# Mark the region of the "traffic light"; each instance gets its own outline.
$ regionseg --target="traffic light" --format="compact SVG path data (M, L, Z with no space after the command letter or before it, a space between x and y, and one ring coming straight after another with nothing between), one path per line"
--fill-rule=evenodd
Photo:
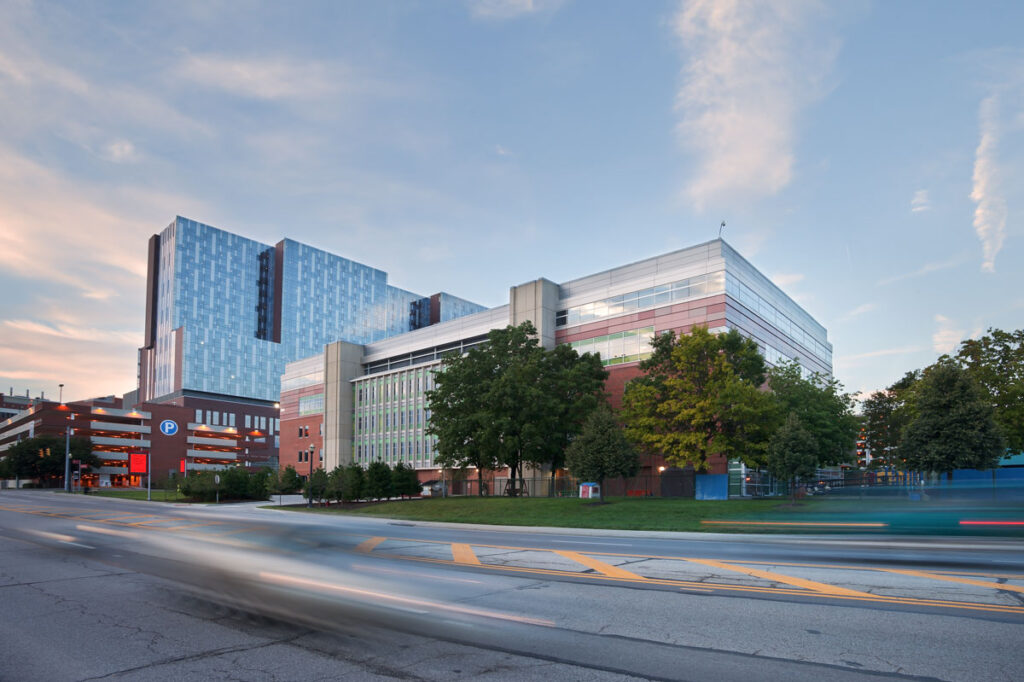
M51 454L51 450L48 446L45 450L46 454L46 457L49 457Z

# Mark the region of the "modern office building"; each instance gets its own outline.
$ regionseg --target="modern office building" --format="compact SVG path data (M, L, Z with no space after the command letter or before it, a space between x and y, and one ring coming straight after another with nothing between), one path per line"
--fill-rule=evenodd
M196 410L196 424L243 429L265 428L268 439L266 457L277 455L279 382L287 363L319 352L330 342L341 340L362 345L485 309L446 293L423 296L388 285L388 273L289 239L268 245L179 216L173 222L149 241L145 339L139 354L138 392L132 396L136 403L178 405Z
M832 376L832 351L825 328L725 242L717 240L559 284L542 279L510 288L509 304L368 343L333 342L319 352L288 366L282 382L280 464L293 464L301 474L322 463L327 469L353 461L366 465L377 458L391 464L402 462L420 470L423 481L437 476L433 463L434 441L425 431L431 415L425 397L445 352L465 351L484 341L490 330L531 320L545 348L568 343L580 353L598 352L610 374L606 387L614 406L620 402L625 383L640 374L639 362L650 355L649 341L656 335L670 330L683 335L699 324L717 332L733 328L756 342L770 365L795 357L806 372ZM711 461L712 473L726 473L727 462Z

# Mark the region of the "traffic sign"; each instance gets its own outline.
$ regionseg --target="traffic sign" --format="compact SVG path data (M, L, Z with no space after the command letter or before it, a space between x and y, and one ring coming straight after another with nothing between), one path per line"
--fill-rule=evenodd
M178 430L178 426L176 422L170 419L166 419L161 422L159 426L160 432L167 436L172 436L176 434Z

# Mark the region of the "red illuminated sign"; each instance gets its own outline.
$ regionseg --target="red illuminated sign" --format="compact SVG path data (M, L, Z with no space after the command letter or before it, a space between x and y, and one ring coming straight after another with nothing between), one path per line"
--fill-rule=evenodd
M180 462L180 471L181 473L185 473L186 466L186 462L185 459L181 459Z
M133 453L129 455L130 459L130 473L136 474L143 474L147 473L147 455L143 453Z

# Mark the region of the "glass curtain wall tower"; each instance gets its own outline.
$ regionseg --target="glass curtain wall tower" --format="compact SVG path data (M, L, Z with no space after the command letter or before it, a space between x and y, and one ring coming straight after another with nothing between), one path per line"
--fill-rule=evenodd
M322 351L325 344L339 340L366 345L432 323L419 312L429 298L390 286L386 272L287 238L271 246L179 216L164 230L150 239L145 340L139 356L139 400L157 403L191 396L272 403L279 400L281 376L287 363ZM453 301L446 313L458 316L485 309L481 306L450 297Z

